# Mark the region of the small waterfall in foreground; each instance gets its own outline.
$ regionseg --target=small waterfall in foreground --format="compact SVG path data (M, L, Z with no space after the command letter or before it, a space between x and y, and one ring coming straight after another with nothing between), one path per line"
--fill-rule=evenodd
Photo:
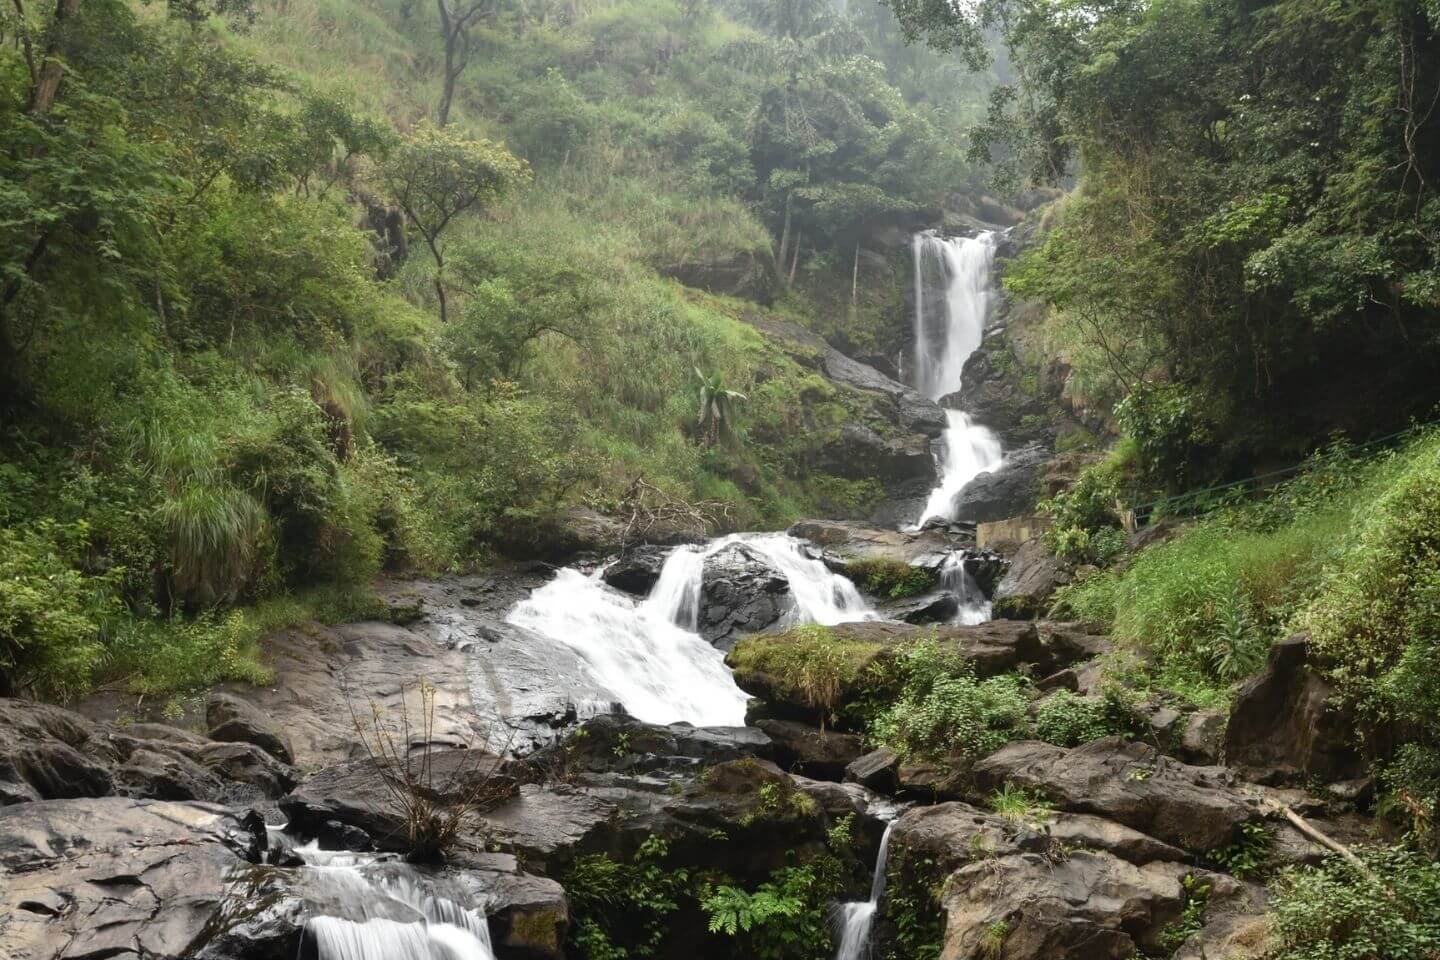
M789 622L831 624L876 618L853 584L806 553L805 543L781 532L724 536L702 547L681 546L671 551L649 596L640 602L611 589L598 578L567 568L511 611L507 619L572 648L596 682L638 720L655 723L687 722L703 726L743 725L747 696L736 686L720 652L697 633L705 559L730 546L741 543L785 575L795 605Z
M869 901L841 904L838 915L839 944L835 960L863 960L869 953L871 931L875 914L885 890L888 849L894 820L887 824L881 842L874 871Z
M301 956L312 956L317 960L495 960L486 918L482 913L428 892L417 874L405 864L385 863L385 876L371 876L366 868L379 866L380 858L372 855L320 850L314 843L293 849L306 863L307 884L317 899L344 914L313 916L306 921Z
M959 607L953 622L972 625L983 623L991 619L992 605L970 573L965 569L965 555L959 551L948 554L940 569L941 588L958 597Z
M947 238L931 233L917 234L912 241L914 257L915 339L912 385L927 398L938 401L959 390L965 363L981 343L994 291L991 276L995 239L988 231L974 238ZM941 477L916 526L936 517L954 519L954 500L963 488L980 473L995 470L1003 461L999 438L961 411L947 410L948 423L937 452ZM940 297L928 296L938 289Z

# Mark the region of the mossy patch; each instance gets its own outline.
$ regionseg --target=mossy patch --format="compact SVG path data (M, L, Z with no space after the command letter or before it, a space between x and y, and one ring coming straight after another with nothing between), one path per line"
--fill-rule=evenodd
M847 562L845 574L864 591L873 596L897 600L922 595L934 589L938 583L937 571L911 565L903 561L887 558L866 558Z
M860 688L867 669L886 648L882 643L841 640L831 628L815 625L806 625L773 635L750 637L742 640L726 658L742 687L746 687L747 678L766 688L769 693L809 709L831 715Z

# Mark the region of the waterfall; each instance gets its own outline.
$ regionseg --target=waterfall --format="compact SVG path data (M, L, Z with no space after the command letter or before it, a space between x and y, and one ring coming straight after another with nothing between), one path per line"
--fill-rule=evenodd
M839 944L835 960L862 960L868 953L874 917L885 890L888 849L894 821L887 824L881 840L868 901L842 904L838 914Z
M379 856L337 851L321 851L315 843L293 849L305 862L306 880L314 899L345 915L316 915L305 921L304 936L314 953L301 950L301 956L313 956L318 960L495 960L485 915L428 891L420 875L405 864L384 863L385 876L371 876L365 869L379 866ZM397 915L415 919L396 920Z
M747 697L735 684L720 652L692 630L674 623L678 607L662 607L660 599L637 601L572 568L559 569L555 578L514 608L507 619L513 624L531 629L572 649L598 686L609 692L634 718L653 723L691 722L697 725L742 725ZM673 576L665 588L678 598L690 597L689 580L676 586Z
M781 572L787 580L794 605L789 622L830 624L876 618L853 584L806 553L804 542L785 534L753 533L724 536L702 547L679 546L668 555L649 597L639 602L607 587L597 576L588 576L569 568L560 570L554 579L514 608L506 619L572 648L596 683L639 720L656 723L688 722L698 725L743 725L747 697L735 684L721 653L697 633L705 559L733 544L744 544Z
M992 605L964 565L965 557L963 552L957 551L949 554L941 565L940 578L942 588L956 595L959 601L959 610L953 622L972 625L982 623L991 619Z
M994 293L991 278L995 236L987 231L974 238L945 238L929 232L915 235L912 244L914 258L915 340L912 385L927 398L938 401L960 389L964 365L982 341L985 322ZM936 517L954 519L954 499L977 474L997 469L1003 457L997 436L961 411L947 410L948 424L936 453L942 481L932 493L916 526ZM942 295L933 299L926 294L937 289Z

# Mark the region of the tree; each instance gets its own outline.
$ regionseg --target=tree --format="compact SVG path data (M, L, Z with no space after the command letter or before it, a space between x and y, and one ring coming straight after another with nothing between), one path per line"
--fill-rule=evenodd
M744 394L725 388L723 374L718 373L708 377L696 367L695 372L701 384L699 414L697 422L707 443L713 445L723 436L732 434L737 404L748 400Z
M493 14L495 10L495 0L436 0L444 49L444 61L441 98L437 112L437 124L441 127L448 125L450 110L458 80L468 65L471 49L470 28L479 17L487 12Z
M423 124L393 149L380 166L379 174L384 186L423 239L437 266L434 281L442 323L448 319L442 236L457 216L483 205L528 182L530 175L529 166L496 142L468 138L428 124Z

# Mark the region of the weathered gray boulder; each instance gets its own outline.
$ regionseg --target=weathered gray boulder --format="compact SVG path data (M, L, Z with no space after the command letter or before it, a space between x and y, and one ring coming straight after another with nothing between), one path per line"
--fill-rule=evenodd
M878 612L887 619L913 624L924 624L947 623L956 617L960 609L960 599L956 594L945 591L938 591L919 596L889 601L879 605Z
M647 596L658 580L669 549L644 545L628 550L607 566L601 576L604 582L617 589L638 596Z
M1036 538L1022 544L1014 557L1006 574L996 588L993 598L993 614L998 618L1021 619L1033 619L1044 615L1056 590L1071 581L1070 574L1041 539Z
M958 493L954 502L954 517L978 523L992 522L1030 513L1044 493L1041 478L1051 454L1042 444L1033 443L1006 454L1002 464L995 470L979 474Z
M882 793L894 793L897 784L896 777L900 759L891 749L882 747L859 757L847 765L844 776L845 781L857 783L871 790Z
M1226 761L1263 782L1289 782L1311 777L1327 780L1346 780L1363 776L1367 767L1353 745L1356 740L1353 720L1331 706L1333 687L1309 664L1309 638L1301 633L1273 644L1265 668L1241 686L1234 698L1225 735Z
M1115 821L1192 852L1205 853L1226 847L1238 838L1241 825L1263 819L1258 801L1236 789L1233 780L1222 768L1189 766L1164 756L1148 745L1108 738L1069 750L1036 741L1013 742L973 766L972 771L978 790L995 790L1008 782L1043 794L1064 811L1089 813Z
M105 796L113 791L112 769L118 756L97 726L78 714L60 708L18 699L0 699L0 805L45 799Z
M63 958L141 957L157 960L193 960L228 894L230 876L260 856L265 847L264 825L257 819L243 819L224 808L201 804L109 797L90 799L45 800L0 808L0 942L7 960L56 960Z
M949 875L942 902L947 916L940 960L966 960L983 955L1017 960L1126 960L1158 945L1161 931L1179 915L1185 901L1181 883L1163 871L1134 865L1104 852L1076 851L1060 859L1037 853L1014 854L970 864Z
M769 737L773 745L774 759L783 768L818 779L841 780L847 767L864 753L862 738L857 735L821 729L814 725L785 720L761 719L755 725Z
M727 651L741 634L758 632L776 623L791 610L793 604L787 578L757 551L745 544L737 541L705 557L703 568L699 632L704 638Z
M206 721L209 726L208 737L214 741L249 743L259 747L283 763L290 764L294 763L294 751L288 736L273 719L250 702L230 694L215 692L210 695L206 710Z

